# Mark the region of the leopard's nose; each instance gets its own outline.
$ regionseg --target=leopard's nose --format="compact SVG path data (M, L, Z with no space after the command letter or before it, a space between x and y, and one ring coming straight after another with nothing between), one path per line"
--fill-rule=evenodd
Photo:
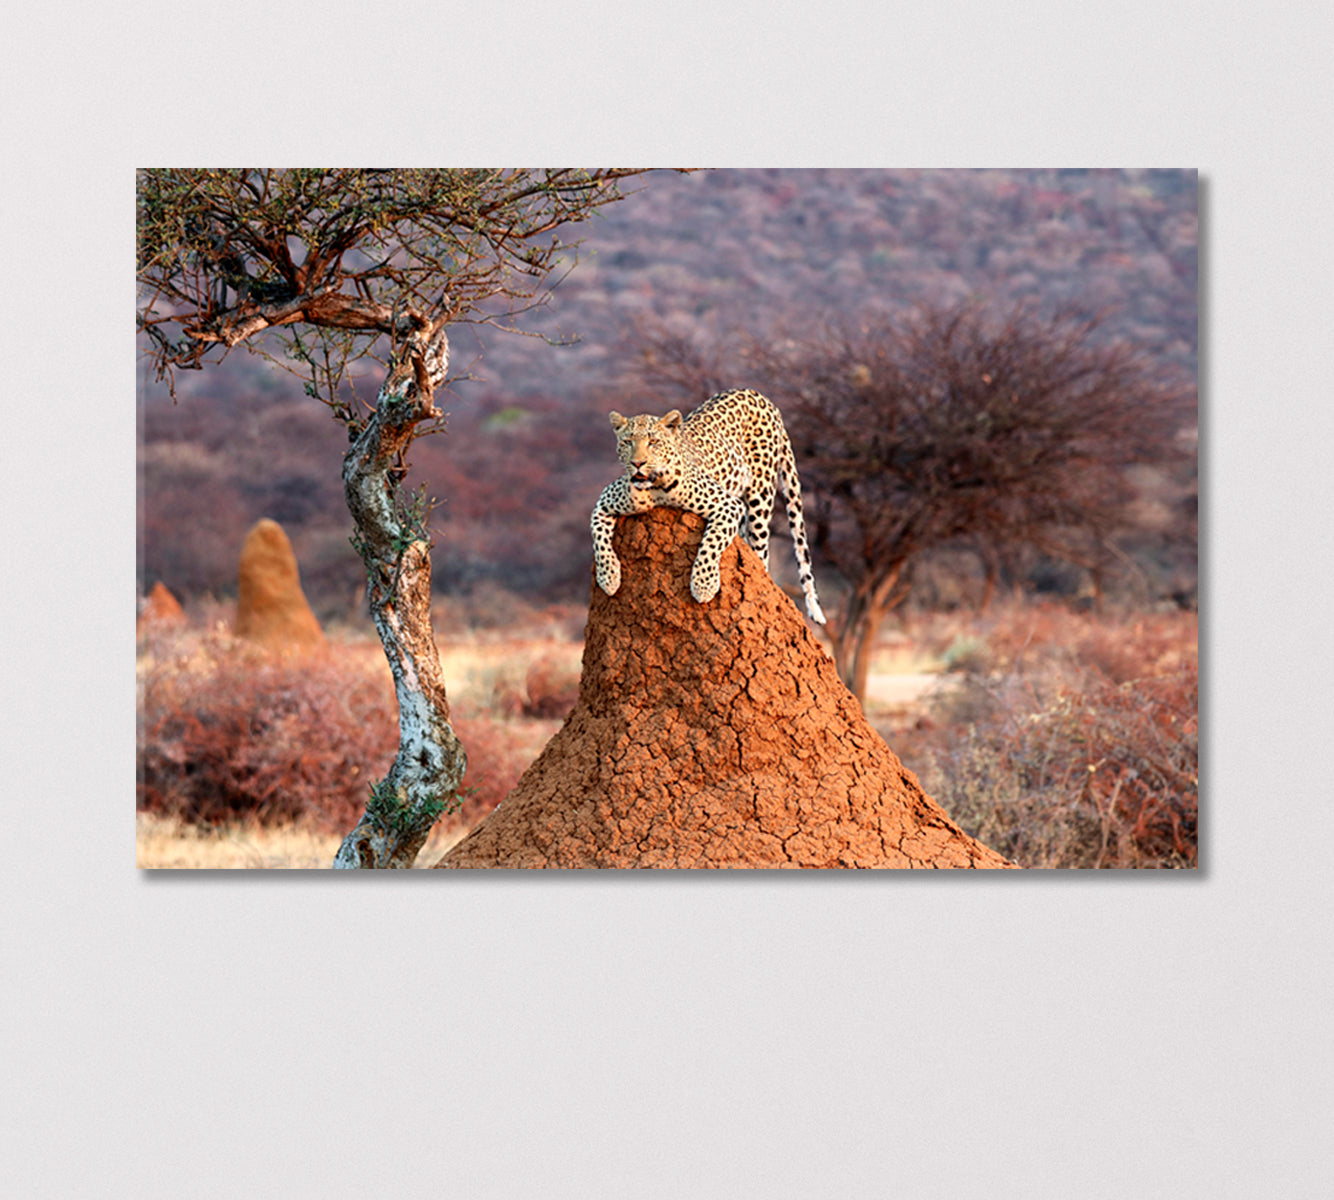
M632 460L631 465L637 470L643 467L646 461L646 460L639 459L637 460Z

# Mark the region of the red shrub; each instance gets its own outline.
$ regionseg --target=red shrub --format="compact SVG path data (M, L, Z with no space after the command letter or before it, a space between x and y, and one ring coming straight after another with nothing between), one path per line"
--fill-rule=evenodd
M452 819L466 826L474 825L495 808L513 788L534 757L524 746L531 741L514 724L484 716L453 718L452 723L468 754L468 768L463 783L463 802L459 813Z
M141 672L138 744L138 807L200 823L221 823L244 817L272 823L299 821L341 831L351 829L364 810L370 784L387 773L397 749L397 712L391 681L381 659L336 646L320 657L290 660L262 656L221 636L201 639L195 635L171 645L161 641ZM530 759L522 733L487 717L454 721L469 757L461 819L478 820L507 794Z
M526 681L527 700L523 707L524 714L531 717L562 719L568 715L578 698L580 678L580 662L556 655L545 655L535 661L527 672Z

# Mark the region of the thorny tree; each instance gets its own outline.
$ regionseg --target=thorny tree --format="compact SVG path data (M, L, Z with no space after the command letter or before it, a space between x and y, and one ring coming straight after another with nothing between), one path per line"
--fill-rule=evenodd
M926 553L948 546L970 551L982 561L989 595L1005 551L1024 546L1087 569L1100 596L1104 573L1122 557L1115 538L1126 529L1133 492L1126 469L1135 464L1169 463L1185 453L1178 435L1193 418L1194 390L1188 380L1165 372L1142 348L1098 339L1099 318L1062 312L1045 319L1023 306L995 319L977 304L933 309L801 349L771 353L762 368L767 376L783 378L791 401L790 433L811 498L812 543L845 579L849 589L832 632L839 673L859 699L864 697L871 652L882 621L911 594L911 567Z
M354 526L353 542L367 571L369 606L394 677L400 722L399 752L386 778L372 786L365 815L340 846L335 867L410 867L438 817L456 806L467 757L453 730L430 618L430 546L424 497L404 494L407 454L415 438L439 426L441 414L433 399L448 374L447 325L463 320L505 324L543 299L550 272L567 263L573 245L562 240L563 229L622 197L621 183L637 170L345 169L145 169L138 173L137 215L138 330L158 376L174 389L174 372L218 363L237 345L266 355L267 330L307 378L307 391L321 399L346 427L351 445L343 461L344 490ZM386 375L373 406L346 398L347 365L365 355L386 363Z

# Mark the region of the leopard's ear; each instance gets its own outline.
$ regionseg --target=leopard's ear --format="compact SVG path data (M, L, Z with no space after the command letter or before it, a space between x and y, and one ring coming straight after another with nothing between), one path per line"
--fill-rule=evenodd
M675 429L680 426L682 419L682 413L678 410L671 410L660 420L663 427L669 430Z
M618 412L612 411L609 416L611 425L614 430L620 430L627 422L627 418Z

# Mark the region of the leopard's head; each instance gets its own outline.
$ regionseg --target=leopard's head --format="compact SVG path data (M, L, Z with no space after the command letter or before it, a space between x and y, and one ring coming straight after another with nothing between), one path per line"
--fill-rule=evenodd
M680 477L683 464L678 432L682 422L680 410L673 410L660 419L647 414L627 418L616 412L610 413L610 422L617 435L617 455L624 464L632 487L638 488L661 487L672 484Z

